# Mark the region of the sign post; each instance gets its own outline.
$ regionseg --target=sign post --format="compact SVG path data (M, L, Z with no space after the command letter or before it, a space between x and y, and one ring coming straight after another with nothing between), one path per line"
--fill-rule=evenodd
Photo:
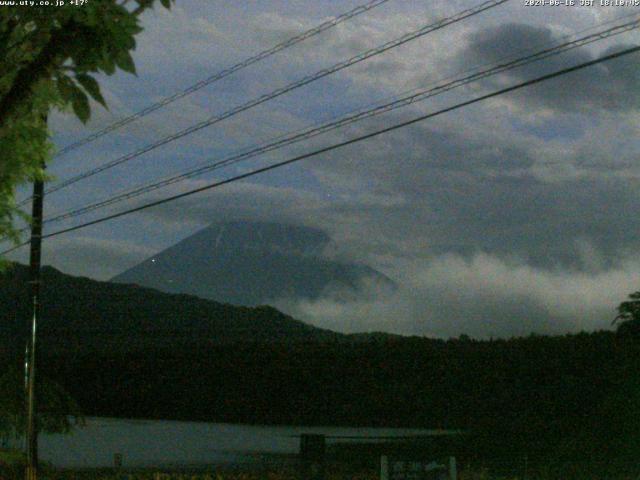
M300 438L301 480L325 480L326 474L325 461L326 445L325 436L317 434L302 434Z

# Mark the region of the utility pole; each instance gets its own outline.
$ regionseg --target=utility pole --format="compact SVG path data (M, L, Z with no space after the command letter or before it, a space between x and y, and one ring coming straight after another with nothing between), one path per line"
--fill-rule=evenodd
M40 293L41 275L40 271L44 189L44 182L40 179L35 179L33 186L32 215L32 222L30 246L30 295L33 308L33 314L27 328L28 335L26 349L25 370L26 380L25 384L26 412L26 452L27 462L25 476L26 480L37 480L38 449L35 384L36 362L36 342L37 324L40 314Z

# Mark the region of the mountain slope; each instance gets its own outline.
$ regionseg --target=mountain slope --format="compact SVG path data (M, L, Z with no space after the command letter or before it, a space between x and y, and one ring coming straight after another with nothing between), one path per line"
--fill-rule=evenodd
M331 291L341 291L354 296L360 293L364 281L371 282L378 287L394 288L394 283L384 275L368 266L336 262L323 257L323 252L331 240L323 231L305 227L270 223L248 222L229 222L213 224L149 259L113 278L114 282L136 284L174 293L186 293L209 299L241 305L260 305L279 299L317 299Z
M267 306L249 308L222 304L188 295L167 294L152 289L99 281L66 275L51 267L44 267L42 271L42 316L39 326L39 335L59 338L63 344L74 343L82 344L108 341L112 344L120 342L142 342L155 345L170 344L183 340L189 342L197 341L220 342L251 341L261 342L334 339L342 335L305 324ZM15 264L0 276L0 335L7 339L22 334L30 316L30 307L28 289L28 267Z

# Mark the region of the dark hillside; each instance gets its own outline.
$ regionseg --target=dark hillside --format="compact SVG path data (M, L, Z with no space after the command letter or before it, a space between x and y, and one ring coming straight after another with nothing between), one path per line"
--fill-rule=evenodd
M56 346L72 345L81 346L106 344L111 348L119 345L124 346L147 345L164 346L185 341L216 342L254 341L259 342L313 340L326 340L338 338L339 334L307 325L288 316L269 306L239 307L202 299L188 295L162 293L153 289L98 281L66 275L50 267L42 269L42 318L39 324L39 334L51 340L43 345ZM27 279L28 269L21 265L14 265L0 276L0 334L6 338L14 337L27 325L30 314Z
M564 475L568 464L605 474L614 468L625 469L638 454L640 406L640 349L637 337L605 331L552 337L534 335L506 340L477 341L464 337L447 341L382 334L342 335L308 326L269 307L249 308L228 306L184 295L171 295L148 289L71 277L47 267L44 272L44 313L40 331L40 374L60 382L69 390L87 415L255 423L395 426L458 429L468 432L461 447L469 458L486 459L510 473L526 454L530 468L552 468L560 472L555 478L578 478ZM0 278L1 334L0 363L18 365L22 361L24 336L16 337L29 317L25 267L18 266Z

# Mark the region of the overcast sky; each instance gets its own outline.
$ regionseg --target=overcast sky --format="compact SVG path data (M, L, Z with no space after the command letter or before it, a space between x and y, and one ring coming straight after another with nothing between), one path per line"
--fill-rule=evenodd
M609 328L617 304L640 287L639 227L640 57L636 54L434 118L395 132L180 201L46 241L43 261L68 273L106 280L214 221L243 219L276 221L318 227L330 234L339 257L369 264L391 277L401 286L394 295L374 295L346 303L337 299L280 305L305 321L344 332L376 330L443 337L465 334L480 337L552 333ZM627 15L640 15L640 7L526 7L523 0L513 1L428 35L161 148L46 198L46 215L67 210L266 141L273 137L333 118L482 65L560 42L563 38ZM180 0L170 12L159 8L145 15L135 54L138 76L123 74L100 79L110 110L95 106L91 123L84 127L68 113L50 116L55 142L60 147L268 47L357 6L365 0L229 1ZM50 173L60 179L100 164L391 39L481 2L466 0L391 0L386 4L225 79L52 163ZM80 218L47 226L49 232L151 199L159 198L383 127L639 42L634 31L510 72L229 168L211 173ZM25 249L12 258L26 261Z

